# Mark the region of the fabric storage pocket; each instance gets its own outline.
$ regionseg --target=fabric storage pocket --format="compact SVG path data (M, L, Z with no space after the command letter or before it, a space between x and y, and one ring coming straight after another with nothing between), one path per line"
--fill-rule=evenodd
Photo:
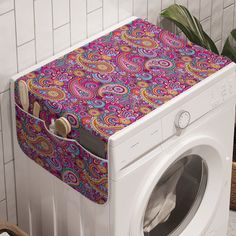
M108 161L98 157L89 152L76 141L71 139L63 138L51 133L46 126L44 121L26 112L16 104L15 106L16 110L16 126L18 143L25 154L31 159L55 176L91 200L99 204L104 204L108 198Z

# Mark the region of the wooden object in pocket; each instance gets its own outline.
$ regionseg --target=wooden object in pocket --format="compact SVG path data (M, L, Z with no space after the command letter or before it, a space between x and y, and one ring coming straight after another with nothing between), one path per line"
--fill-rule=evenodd
M68 137L67 136L71 131L71 126L69 122L66 118L62 117L61 117L55 121L55 125L56 133L64 138Z

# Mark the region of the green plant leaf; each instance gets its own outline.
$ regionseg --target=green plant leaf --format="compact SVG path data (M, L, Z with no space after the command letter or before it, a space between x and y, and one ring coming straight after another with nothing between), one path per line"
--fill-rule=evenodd
M203 47L214 52L214 53L219 54L219 53L215 44L203 29L201 24L197 18L191 15L191 14L188 10L188 9L183 6L177 4L173 4L161 12L161 16L162 16L170 20L175 23L177 27L181 29L186 36L190 41Z
M230 34L226 41L222 51L222 55L227 57L231 59L232 61L236 62L236 29L233 29Z

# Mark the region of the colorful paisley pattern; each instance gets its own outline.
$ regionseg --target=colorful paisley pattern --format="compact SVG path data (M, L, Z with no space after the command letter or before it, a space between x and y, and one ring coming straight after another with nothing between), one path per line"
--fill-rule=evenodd
M189 42L184 39L143 20L138 19L82 47L77 49L50 63L18 79L25 80L29 86L30 106L29 113L33 111L33 104L36 100L41 106L40 118L49 126L51 119L63 116L67 118L71 124L72 128L69 138L77 139L80 134L78 128L82 127L93 135L99 137L106 143L111 135L139 119L156 108L222 68L230 63L229 59L217 55ZM16 82L16 101L20 106L18 95L18 87Z
M41 105L40 118L45 122L46 128L51 123L51 119L66 117L70 123L72 128L68 138L75 141L63 141L48 134L42 121L37 121L30 116L26 116L21 110L17 108L18 139L23 151L31 158L62 180L92 200L103 204L107 198L107 161L98 159L85 151L77 142L80 136L80 130L84 130L97 137L107 144L109 137L185 91L230 63L229 59L217 55L189 42L184 39L143 20L138 19L113 31L108 34L49 63L34 71L19 78L15 85L15 101L21 108L18 89L18 80L24 80L28 84L30 104L29 113L33 114L33 105L36 100ZM103 159L109 158L106 154Z
M98 159L97 157L89 153L76 142L68 139L67 140L53 135L45 128L44 122L29 115L16 105L16 116L17 134L19 145L26 155L36 162L55 176L91 200L99 204L103 204L107 201L108 195L108 165L107 160Z

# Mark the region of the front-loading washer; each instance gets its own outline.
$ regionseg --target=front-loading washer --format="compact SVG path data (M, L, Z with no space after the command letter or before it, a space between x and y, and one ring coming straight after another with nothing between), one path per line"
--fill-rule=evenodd
M208 235L221 236L226 234L228 214L234 122L234 110L236 93L235 64L231 63L221 69L133 123L109 137L107 149L109 160L108 165L108 200L102 204L92 201L84 194L79 193L44 169L39 164L43 160L32 161L23 150L24 144L18 142L19 134L22 126L19 121L25 113L23 108L15 104L16 81L24 75L57 58L56 56L13 77L12 88L12 102L14 151L16 170L18 224L32 236L135 236L174 235L187 236L191 235L202 236ZM130 22L132 18L113 27L85 42L67 51L62 52L60 56L104 34L109 38L109 32L118 27ZM42 121L27 113L26 119L22 120L25 126L34 119L38 120L31 127L37 131L43 128L37 125ZM71 142L54 135L52 140ZM51 151L45 142L39 147ZM102 161L102 158L97 158L96 162Z

